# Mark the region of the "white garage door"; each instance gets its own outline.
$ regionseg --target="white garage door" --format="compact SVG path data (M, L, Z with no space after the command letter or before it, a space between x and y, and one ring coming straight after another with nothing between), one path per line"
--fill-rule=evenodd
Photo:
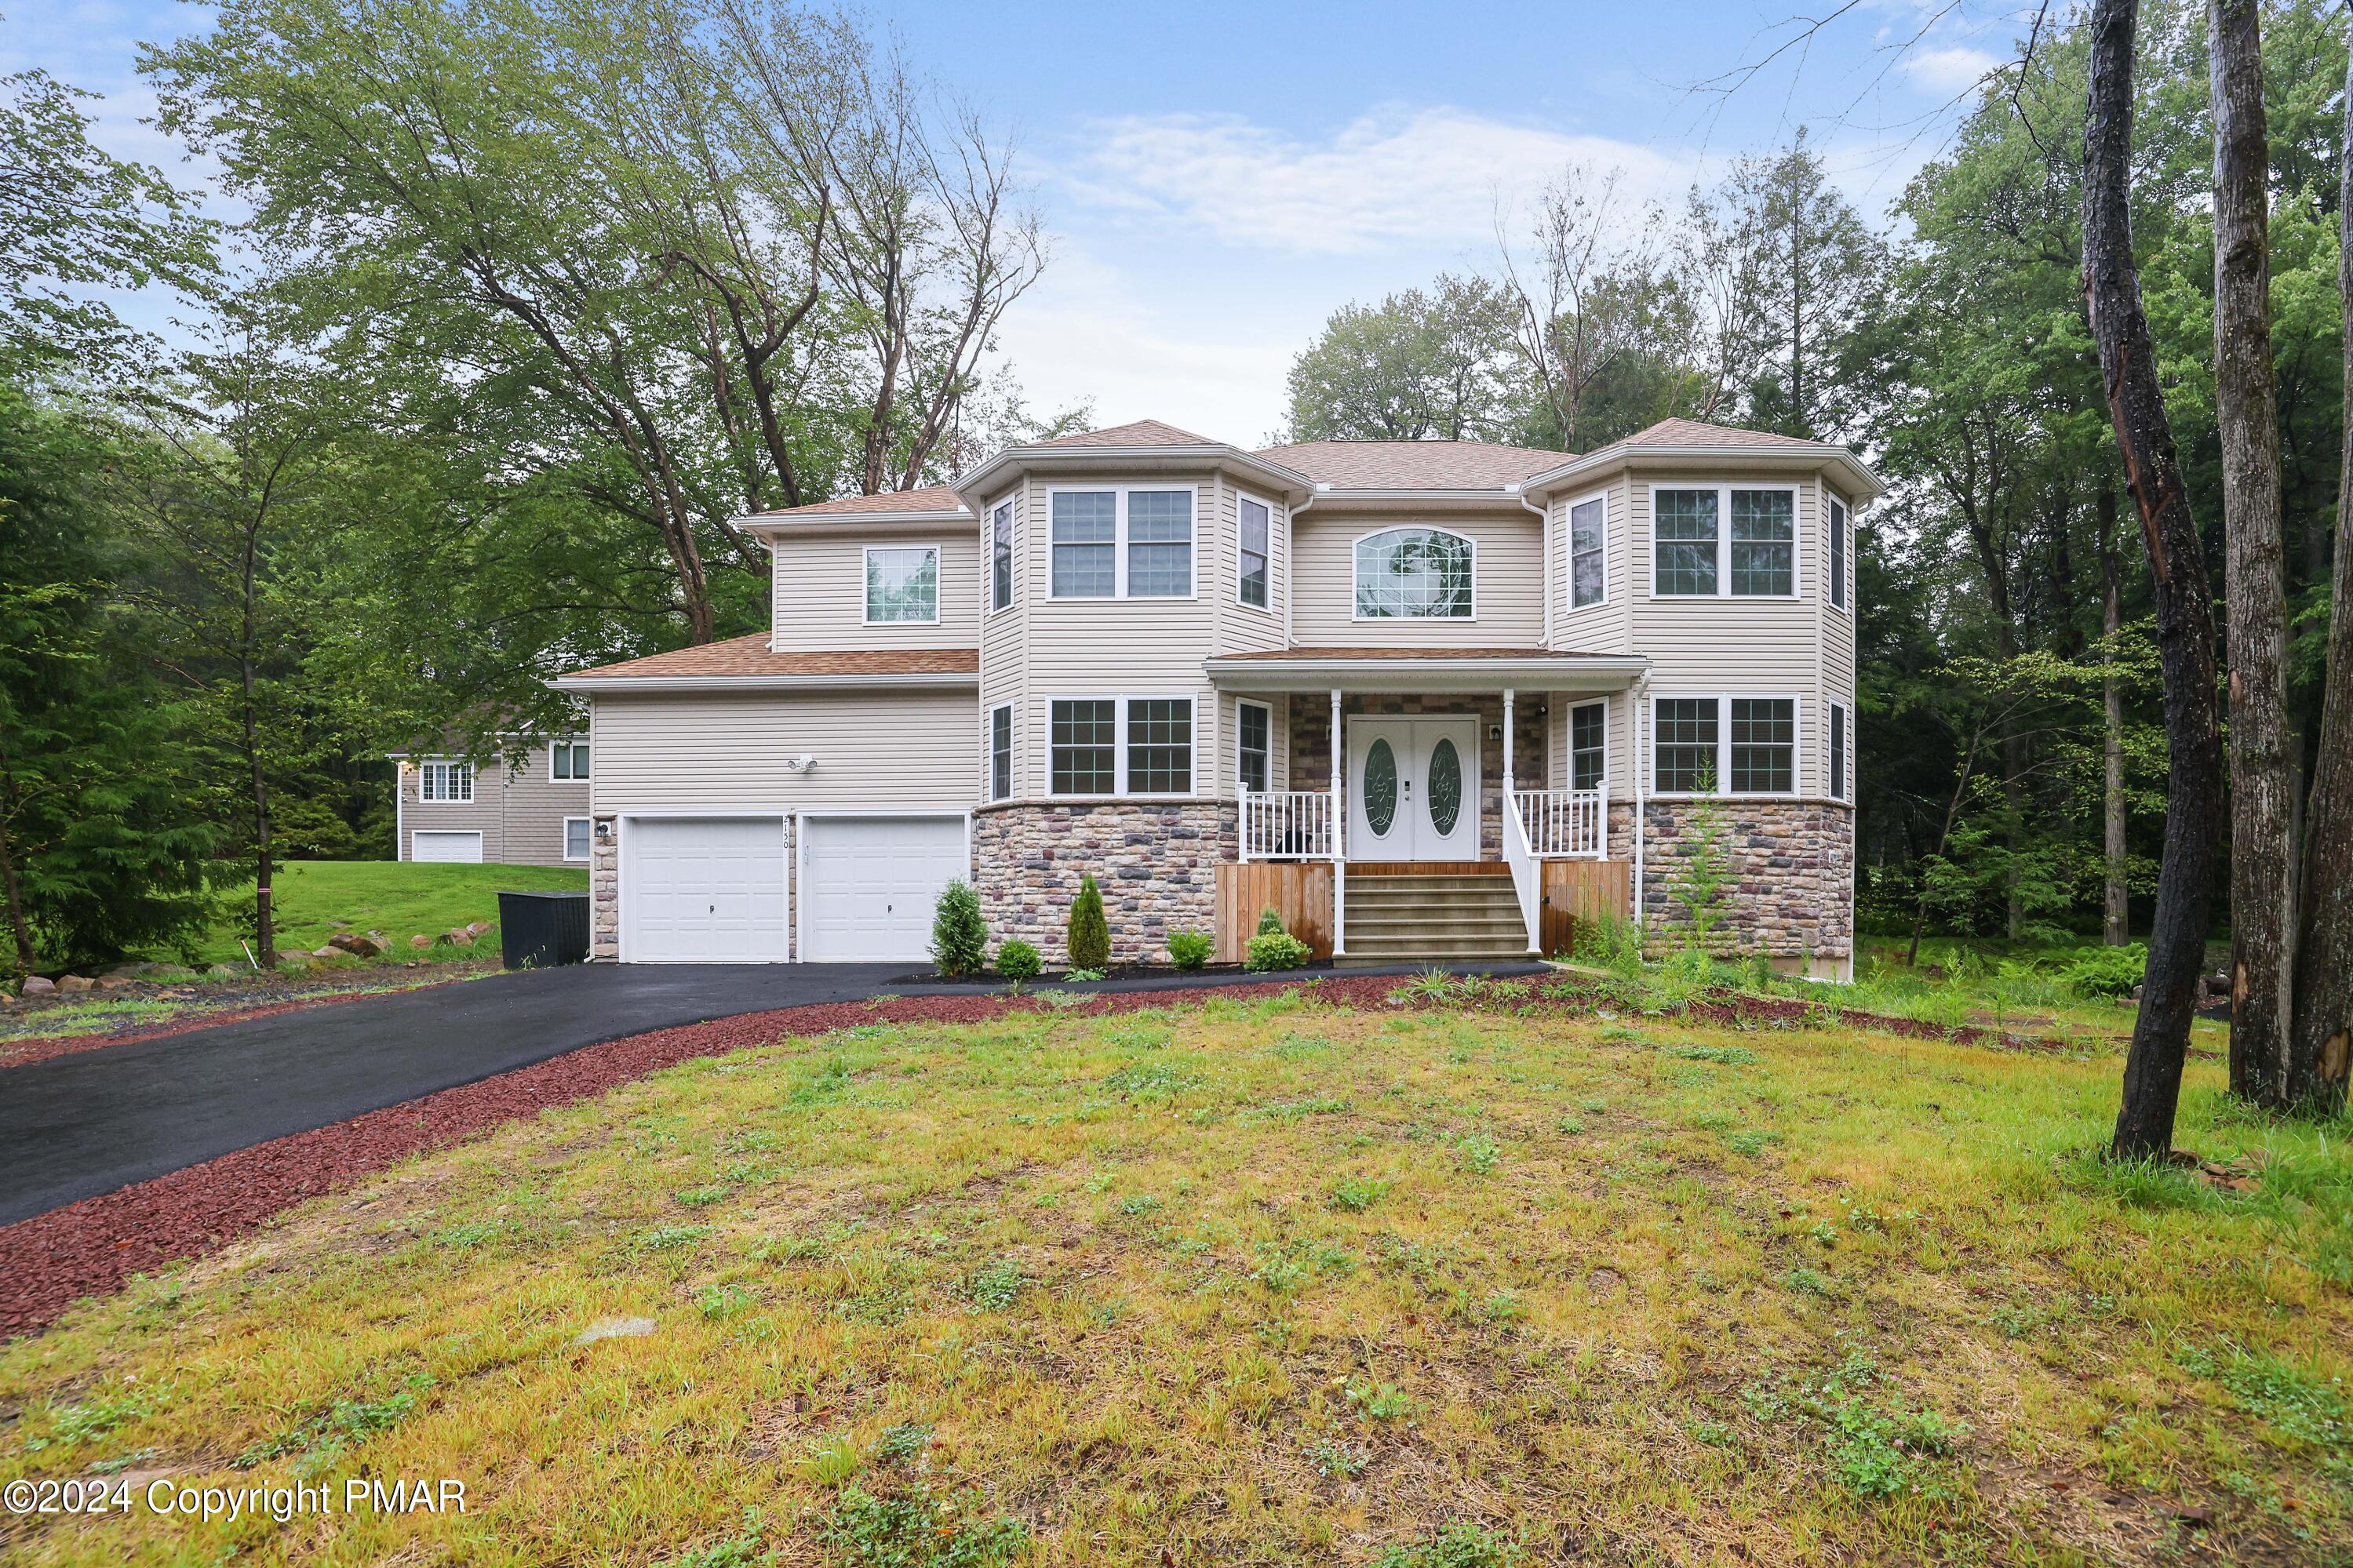
M481 863L483 859L483 839L480 831L419 831L412 834L412 860L416 862L449 863Z
M631 818L623 827L624 856L619 889L624 958L635 962L781 962L786 958L784 825L781 817L730 818Z
M968 875L965 826L962 817L813 817L806 820L804 957L810 961L916 960L926 955L936 899L948 879Z

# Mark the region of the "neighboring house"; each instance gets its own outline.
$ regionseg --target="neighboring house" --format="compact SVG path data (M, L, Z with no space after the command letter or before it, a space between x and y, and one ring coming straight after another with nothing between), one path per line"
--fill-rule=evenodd
M496 758L478 763L459 752L436 753L422 749L389 753L397 772L396 854L400 860L538 865L588 864L590 858L592 763L589 740L583 735L534 743L516 766Z
M1067 911L1084 871L1102 883L1119 961L1155 960L1170 931L1213 927L1230 953L1268 901L1346 958L1523 954L1548 941L1567 901L1667 921L1701 793L1722 796L1728 945L1823 975L1851 972L1853 846L1853 516L1883 486L1844 448L1672 419L1586 457L1469 443L1312 443L1250 452L1151 421L1007 449L944 487L822 502L739 521L774 552L772 632L572 674L554 683L591 704L595 953L622 960L916 959L924 951L936 891L952 876L975 881L995 938L1022 937L1059 962Z

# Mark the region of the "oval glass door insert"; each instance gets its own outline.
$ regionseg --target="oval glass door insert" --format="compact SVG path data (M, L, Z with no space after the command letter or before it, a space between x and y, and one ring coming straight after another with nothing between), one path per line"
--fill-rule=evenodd
M1430 763L1427 794L1432 826L1440 836L1451 835L1459 816L1463 785L1461 757L1451 738L1441 738L1432 751Z
M1368 826L1375 836L1385 837L1393 826L1398 797L1398 776L1396 758L1388 741L1376 738L1366 755L1363 785L1364 802Z

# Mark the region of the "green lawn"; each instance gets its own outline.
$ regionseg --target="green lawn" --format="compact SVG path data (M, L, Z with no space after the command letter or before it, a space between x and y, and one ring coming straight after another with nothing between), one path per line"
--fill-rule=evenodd
M321 946L338 928L329 922L340 921L354 931L381 931L394 944L390 958L399 961L480 956L480 950L443 947L416 952L407 943L414 934L433 935L476 920L496 923L498 890L586 890L588 872L581 868L406 863L379 861L293 862L279 868L274 886L281 950L305 951ZM241 962L239 914L249 915L253 889L250 883L227 896L224 920L200 940L198 952L205 962Z
M27 1563L215 1563L956 1565L1336 1563L1445 1568L1552 1563L2343 1563L2353 1540L2353 1177L2344 1127L2270 1126L2231 1107L2217 1063L2192 1062L2179 1139L2226 1173L2113 1170L2093 1156L2114 1114L2118 1056L2010 1053L1840 1027L1703 1027L1627 1003L1565 1016L1524 989L1427 985L1358 1009L1299 994L1092 1020L1046 1010L966 1026L866 1026L688 1065L367 1180L213 1259L144 1281L0 1352L0 1479L131 1476L133 1507L101 1519L0 1521L0 1553ZM462 1479L466 1512L180 1519L149 1512L146 1487L270 1486L357 1477ZM582 1341L591 1326L632 1319L647 1331Z

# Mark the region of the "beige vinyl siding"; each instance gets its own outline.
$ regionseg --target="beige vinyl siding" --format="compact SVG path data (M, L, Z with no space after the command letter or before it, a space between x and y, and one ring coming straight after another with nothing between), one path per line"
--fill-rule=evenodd
M852 806L881 810L968 809L977 798L978 712L971 691L844 691L599 695L596 700L591 793L597 814L742 808L765 811ZM806 773L786 771L785 763L804 753L815 757L816 766Z
M1566 651L1616 654L1637 650L1632 647L1633 605L1637 590L1647 586L1647 574L1637 576L1632 542L1632 484L1622 472L1597 489L1577 490L1551 503L1550 588L1554 603L1551 647ZM1605 503L1605 599L1600 605L1572 609L1569 509L1599 493Z
M1438 508L1414 514L1357 511L1315 506L1298 515L1293 530L1298 580L1293 604L1292 641L1303 646L1493 647L1536 647L1544 642L1545 559L1542 519L1525 509L1455 510ZM1474 542L1474 614L1472 618L1356 620L1354 612L1354 545L1363 536L1397 528L1434 527L1468 537Z
M1848 709L1847 731L1848 800L1855 799L1854 693L1856 687L1856 574L1853 543L1851 539L1847 562L1848 605L1843 611L1830 605L1830 584L1826 575L1814 596L1820 626L1820 666L1812 739L1815 766L1815 793L1829 794L1830 720L1829 704L1835 701ZM1828 571L1831 517L1827 500L1837 492L1817 485L1817 554ZM1852 526L1853 503L1841 497L1850 510L1850 530Z
M917 534L880 531L792 535L777 542L774 556L772 647L782 651L972 647L980 614L982 554L976 532L966 527ZM868 548L937 548L939 552L939 623L865 624L864 551Z
M413 765L398 773L401 828L397 854L401 860L414 859L412 835L418 831L480 831L484 863L548 866L563 865L563 817L589 816L590 784L551 782L546 747L534 747L518 770L495 761L477 767L472 803L427 802L420 799L421 775ZM445 760L419 755L415 762Z
M989 499L981 512L981 551L980 696L975 733L979 749L980 799L988 798L987 717L997 707L1009 704L1014 708L1014 763L1011 798L1020 798L1031 791L1026 773L1032 731L1024 710L1028 647L1028 617L1036 588L1026 570L1036 531L1029 526L1032 514L1026 486ZM1008 498L1014 502L1015 595L1012 605L1001 611L988 610L990 519L997 504Z

